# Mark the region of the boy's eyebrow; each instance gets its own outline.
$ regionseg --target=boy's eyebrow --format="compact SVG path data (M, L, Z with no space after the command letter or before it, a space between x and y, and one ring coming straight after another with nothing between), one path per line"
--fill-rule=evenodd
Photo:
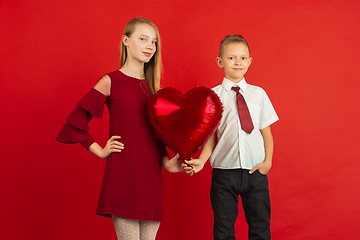
M231 56L229 55L233 56L237 56L237 55L241 56L248 55L248 53L230 53L227 55Z

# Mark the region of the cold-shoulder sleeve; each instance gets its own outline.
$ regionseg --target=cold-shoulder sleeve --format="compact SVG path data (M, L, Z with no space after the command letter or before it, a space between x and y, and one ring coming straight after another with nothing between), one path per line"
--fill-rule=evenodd
M95 142L89 132L88 122L94 117L101 119L103 115L104 105L107 101L107 97L103 94L93 88L77 103L77 106L69 116L67 117L66 122L57 137L56 140L62 143L72 144L76 143L80 143L87 149Z

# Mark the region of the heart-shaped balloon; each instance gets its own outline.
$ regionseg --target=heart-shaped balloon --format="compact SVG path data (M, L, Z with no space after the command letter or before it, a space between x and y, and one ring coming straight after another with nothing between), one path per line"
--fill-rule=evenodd
M148 113L151 124L158 135L161 139L174 153L178 153L182 160L190 159L200 148L215 131L221 119L223 109L222 104L218 96L210 89L203 86L192 88L186 95L174 88L170 87L162 89L152 96L148 109Z

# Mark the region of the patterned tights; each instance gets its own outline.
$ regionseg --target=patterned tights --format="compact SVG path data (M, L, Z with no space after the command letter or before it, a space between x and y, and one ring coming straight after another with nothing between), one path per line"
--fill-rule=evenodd
M137 220L120 218L115 216L112 216L118 240L155 240L156 235L160 224L160 222L144 220Z

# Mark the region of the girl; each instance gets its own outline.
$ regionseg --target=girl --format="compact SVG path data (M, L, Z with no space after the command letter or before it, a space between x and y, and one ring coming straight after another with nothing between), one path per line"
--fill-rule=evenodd
M183 171L178 155L169 160L165 147L157 140L148 120L146 111L149 99L160 87L161 58L160 37L157 28L150 20L143 18L134 18L125 27L121 43L121 68L104 76L78 103L76 109L71 113L56 140L65 143L80 143L87 149L101 158L107 158L103 180L96 213L103 216L112 217L118 239L155 239L160 222L164 220L163 194L162 185L161 166L171 172ZM89 134L88 123L93 117L102 118L104 102L106 103L110 114L109 132L110 138L104 148L100 147Z

